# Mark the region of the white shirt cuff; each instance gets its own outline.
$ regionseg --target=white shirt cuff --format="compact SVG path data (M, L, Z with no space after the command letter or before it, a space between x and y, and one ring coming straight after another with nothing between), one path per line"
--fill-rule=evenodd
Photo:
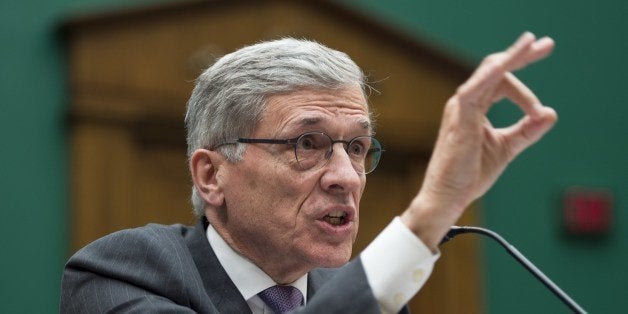
M431 273L435 262L440 256L440 251L434 255L428 247L413 233L403 223L399 217L395 217L392 221L360 255L363 266L366 273L368 282L381 307L382 313L397 313L419 290L425 284Z

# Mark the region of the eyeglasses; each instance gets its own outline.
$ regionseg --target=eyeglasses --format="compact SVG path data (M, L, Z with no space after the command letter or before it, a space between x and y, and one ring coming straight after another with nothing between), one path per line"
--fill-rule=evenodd
M240 143L284 144L293 146L296 160L301 170L316 169L325 165L329 160L333 153L333 145L336 143L342 143L346 152L349 157L354 168L358 173L367 174L373 171L377 166L383 150L379 141L371 136L358 136L348 141L340 140L333 140L328 134L321 132L308 132L291 139L272 139L250 138L239 138L230 142L221 143L210 148L213 150L224 145Z

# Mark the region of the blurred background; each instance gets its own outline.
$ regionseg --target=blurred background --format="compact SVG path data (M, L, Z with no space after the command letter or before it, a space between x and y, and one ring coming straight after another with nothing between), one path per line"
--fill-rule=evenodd
M187 195L190 188L184 151L182 114L196 75L216 57L257 40L290 36L311 38L348 53L368 74L381 94L374 93L370 101L379 115L379 134L388 149L376 176L370 178L362 217L364 221L357 246L361 248L415 193L433 141L442 104L485 54L503 49L525 30L555 38L557 45L552 57L517 74L546 104L555 108L560 116L557 125L540 143L523 153L462 222L485 226L499 232L586 309L593 313L619 313L627 307L628 251L626 196L628 189L628 105L628 68L624 59L628 52L627 3L621 0L577 1L396 1L345 0L341 1L203 1L100 0L8 1L0 1L0 96L0 187L1 205L0 313L46 313L58 311L61 272L68 257L83 244L114 230L153 222L190 224L193 220ZM431 313L569 313L561 303L494 243L466 234L445 245L435 275L411 307ZM507 125L517 120L521 113L508 103L498 104L489 114L495 125Z

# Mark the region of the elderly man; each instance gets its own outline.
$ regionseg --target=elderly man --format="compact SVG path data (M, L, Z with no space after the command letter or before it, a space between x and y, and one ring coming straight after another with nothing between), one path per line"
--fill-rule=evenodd
M548 55L554 46L552 40L525 33L506 51L490 55L447 102L438 139L421 190L401 216L396 218L356 259L348 263L358 228L360 200L366 183L366 175L375 169L382 153L381 143L375 139L365 92L367 86L363 73L347 55L310 41L285 39L248 46L221 58L201 75L188 104L187 118L189 166L193 182L192 202L200 221L195 227L153 225L115 233L86 246L70 259L64 272L61 311L86 313L108 311L235 313L281 313L289 311L316 313L392 313L408 310L404 305L424 284L438 255L438 243L472 201L485 193L512 159L548 131L556 120L556 112L540 103L536 96L511 73ZM524 110L524 118L510 127L493 129L485 114L494 102L506 96Z

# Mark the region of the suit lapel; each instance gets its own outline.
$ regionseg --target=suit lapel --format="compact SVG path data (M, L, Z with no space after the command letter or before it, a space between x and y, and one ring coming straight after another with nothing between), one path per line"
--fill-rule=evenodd
M329 280L337 270L332 268L320 268L312 270L308 274L308 286L307 297L308 301L317 293L319 289L323 284Z
M208 223L205 217L202 217L195 227L190 232L186 237L186 243L189 249L202 279L207 294L218 311L222 313L251 313L250 308L219 262L206 237L206 230Z

